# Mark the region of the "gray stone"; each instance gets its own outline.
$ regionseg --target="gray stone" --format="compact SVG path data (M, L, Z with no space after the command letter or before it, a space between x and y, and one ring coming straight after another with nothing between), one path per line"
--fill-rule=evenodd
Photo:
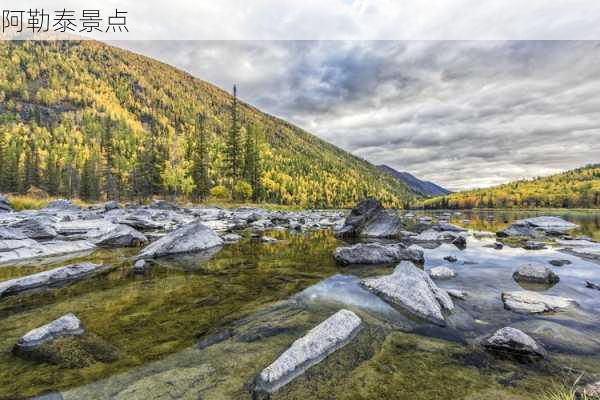
M316 364L351 341L361 326L361 319L351 311L342 309L312 329L304 336L297 340L274 362L262 371L257 379L256 390L271 393L293 380L307 369Z
M600 284L597 284L592 282L588 280L586 280L586 287L590 289L593 289L600 290Z
M557 267L562 267L562 266L571 264L571 261L569 260L561 259L557 259L555 260L550 260L549 263L550 264Z
M11 207L9 202L4 195L0 194L0 212L9 212L13 211Z
M136 229L141 231L163 229L165 226L165 224L157 222L151 219L147 216L142 215L138 214L129 214L117 220L118 223L130 226Z
M466 299L467 295L468 294L464 291L456 289L447 289L446 291L451 297L462 300Z
M69 313L45 325L30 331L20 338L16 345L17 349L23 351L29 351L37 347L42 344L60 337L67 336L81 335L85 332L81 322L74 314Z
M419 263L423 263L423 251L413 248L407 248L402 244L393 244L365 243L360 243L352 246L335 248L334 257L338 263L345 265L352 264L385 264L394 263L405 260Z
M113 201L108 201L108 202L104 204L104 207L105 211L109 211L117 209L121 208L120 207L119 203L117 201L111 200Z
M528 241L524 244L523 248L527 250L541 250L546 248L545 244L540 242L532 241Z
M346 219L344 225L335 233L340 236L353 237L391 237L398 236L402 226L401 219L396 215L389 212L384 209L379 201L374 199L368 199L361 202L354 208Z
M94 241L96 245L104 247L130 247L139 246L147 243L149 241L144 234L127 225L117 224L114 229L104 234L95 240Z
M434 279L439 279L441 280L450 279L456 276L456 272L452 269L442 266L438 266L440 267L435 267L429 270L429 275Z
M71 201L64 199L56 199L58 200L51 201L46 207L47 209L58 210L70 211L79 210L80 208L72 203Z
M510 327L505 327L495 332L492 336L486 339L483 344L485 348L495 353L520 358L531 358L536 359L545 358L546 352L542 346L538 344L535 340L520 330Z
M18 229L10 227L0 227L0 240L20 240L27 239L27 236L22 232Z
M409 262L404 261L397 266L391 275L364 279L361 283L364 287L381 297L386 301L430 322L442 326L446 326L444 311L450 311L454 310L454 305L446 291L440 289L425 272Z
M262 236L260 239L261 242L266 243L275 243L279 240L272 237L266 236Z
M110 267L101 264L85 263L71 265L65 266L34 274L25 276L2 282L0 282L0 297L16 294L25 291L45 287L49 287L79 280L91 276Z
M234 243L239 241L242 240L243 237L241 235L233 233L229 233L224 235L221 237L226 243Z
M170 233L149 245L141 251L137 258L156 258L169 255L196 252L209 249L223 245L223 241L215 232L198 221L196 221L180 228Z
M25 240L6 240L0 241L0 264L13 263L39 258L59 256L73 253L80 253L96 249L95 245L87 240L71 241L52 241L40 243L30 239Z
M525 314L532 314L563 310L576 304L575 300L558 296L546 295L531 291L515 291L511 292L502 292L502 300L506 308L515 312Z
M453 256L449 255L451 256L448 256L444 257L444 260L449 261L447 262L453 263L457 261L457 258Z
M513 273L513 277L515 281L520 282L526 282L548 284L553 284L558 283L560 279L558 275L544 265L539 263L528 263L519 267L518 270Z
M39 216L35 216L18 221L10 225L11 228L17 229L29 238L34 239L51 239L56 237L57 233L55 229L51 226L51 221L46 217Z
M570 230L577 228L577 225L564 220L562 218L551 216L542 216L538 217L519 220L514 222L506 229L497 233L498 236L505 237L519 236L538 237L546 235L561 235Z
M142 259L135 261L133 268L134 273L141 274L145 273L146 269L148 265L147 261L143 259Z

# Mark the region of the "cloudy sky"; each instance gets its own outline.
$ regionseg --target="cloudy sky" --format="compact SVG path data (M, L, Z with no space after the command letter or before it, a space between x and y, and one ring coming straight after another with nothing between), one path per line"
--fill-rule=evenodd
M237 83L241 98L265 111L286 119L338 146L375 164L385 164L435 182L453 190L494 185L521 178L550 174L600 160L600 42L497 41L241 41L147 41L119 43L119 45L166 62L226 89Z

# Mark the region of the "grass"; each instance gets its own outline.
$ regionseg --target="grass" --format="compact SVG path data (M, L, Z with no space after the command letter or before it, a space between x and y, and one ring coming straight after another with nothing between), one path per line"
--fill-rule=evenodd
M577 386L582 376L582 375L575 380L573 384L569 385L565 383L555 386L545 392L538 400L593 400L584 393L577 392Z
M13 210L17 211L39 209L46 207L50 202L58 199L58 197L36 198L31 196L25 195L11 194L7 194L6 197ZM77 198L75 198L70 200L75 204L81 207L86 207L91 204Z

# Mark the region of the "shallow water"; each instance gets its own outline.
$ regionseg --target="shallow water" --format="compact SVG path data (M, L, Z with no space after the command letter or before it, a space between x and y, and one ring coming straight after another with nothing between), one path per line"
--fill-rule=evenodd
M451 265L459 274L455 279L438 282L441 287L464 289L470 294L465 301L456 301L457 310L450 318L449 328L436 328L407 316L358 286L359 277L390 273L393 266L337 267L331 252L342 243L327 231L294 234L275 230L267 234L282 240L271 245L252 240L248 233L241 243L226 246L211 258L202 254L158 261L144 277L131 274L131 258L138 249L102 250L78 259L38 265L0 267L0 281L83 260L108 263L115 267L109 273L61 288L0 299L0 399L21 398L60 390L66 399L250 399L252 379L298 337L343 306L359 313L366 326L355 340L273 395L271 399L518 399L535 397L551 383L585 373L585 379L600 378L600 292L584 288L584 279L600 281L600 265L552 249L533 251L507 247L499 251L484 246L495 239L469 237L465 251L445 244L425 252L425 269L448 264L443 258L452 254L459 260ZM81 369L68 369L18 358L11 354L12 345L25 333L68 312L76 313L88 329L120 349L120 360L111 364L97 363ZM529 261L546 262L552 258L570 259L572 265L554 269L562 280L551 288L533 288L576 299L580 306L569 311L536 317L521 316L504 309L499 295L503 290L520 290L511 273L521 263ZM549 337L545 344L551 352L551 360L533 367L496 359L481 351L477 340L507 324L534 328ZM505 227L508 216L497 215L491 220L473 213L466 222L465 214L453 217L453 221L482 231L482 223L494 231ZM585 222L580 233L598 237L598 215ZM227 331L221 340L210 340ZM577 216L565 218L578 223Z

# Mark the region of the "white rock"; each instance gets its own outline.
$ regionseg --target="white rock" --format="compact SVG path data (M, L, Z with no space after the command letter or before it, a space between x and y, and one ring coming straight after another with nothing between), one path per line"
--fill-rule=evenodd
M484 342L484 346L491 351L523 357L521 356L545 357L545 350L532 338L518 329L510 327L505 327L500 329Z
M361 325L361 319L351 311L342 309L312 329L304 336L293 343L279 358L260 373L257 384L257 390L269 392L273 392L303 373L307 369L323 360L323 359L349 342Z
M450 279L456 276L456 272L452 269L447 267L441 266L437 267L435 267L429 270L429 275L434 279Z
M448 294L449 295L457 299L463 300L467 297L467 293L464 291L456 289L448 289L446 290Z
M573 299L550 295L546 295L531 291L515 291L511 292L506 292L502 293L502 300L506 308L519 313L529 314L563 310L577 303Z
M74 314L70 313L55 320L50 323L30 331L20 338L17 344L18 349L26 351L30 350L44 343L62 336L67 336L80 335L84 333L84 329L79 319Z
M454 305L447 292L437 287L437 286L426 273L409 262L404 261L397 266L391 275L374 278L369 278L365 279L361 282L363 286L380 296L385 300L406 310L411 313L441 326L445 326L445 319L443 311L453 311Z
M51 257L67 254L84 252L96 249L95 245L87 240L71 241L54 241L39 243L32 240L10 241L0 241L0 263L1 264L14 263L29 260L36 258ZM1 249L6 249L3 252Z
M360 243L351 246L337 247L334 253L334 257L337 262L344 265L353 264L383 264L396 263L404 260L422 263L424 259L422 250L411 248L407 248L401 244Z
M514 272L513 277L516 281L521 282L525 282L540 283L549 284L556 283L560 280L559 276L550 269L544 265L539 263L528 263L520 266L516 272Z

